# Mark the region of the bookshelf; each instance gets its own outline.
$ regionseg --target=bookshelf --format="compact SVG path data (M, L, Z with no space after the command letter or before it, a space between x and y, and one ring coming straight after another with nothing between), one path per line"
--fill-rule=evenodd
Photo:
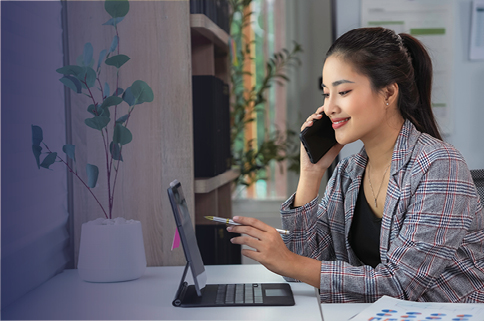
M230 169L216 176L207 178L195 178L194 183L195 205L195 221L198 241L203 258L206 264L239 263L237 260L240 255L240 247L233 247L229 240L230 236L225 230L225 226L206 220L203 216L211 216L232 217L232 182L238 175L238 170ZM190 22L192 65L192 76L215 76L228 85L230 79L229 54L229 35L212 21L205 14L190 14ZM220 261L220 257L227 258L227 261ZM220 253L213 255L215 241L215 251Z

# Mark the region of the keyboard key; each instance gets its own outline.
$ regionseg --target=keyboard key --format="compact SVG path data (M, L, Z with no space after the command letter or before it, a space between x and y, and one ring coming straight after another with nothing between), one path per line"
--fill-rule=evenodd
M252 303L254 302L253 297L254 297L253 288L252 284L245 284L245 303Z
M224 284L220 284L217 289L217 293L216 300L215 304L224 304L225 302L225 297L226 285Z
M228 304L234 304L235 288L235 284L228 284L227 287L225 299L225 303Z
M243 304L244 302L244 285L242 284L236 284L235 299L235 304Z

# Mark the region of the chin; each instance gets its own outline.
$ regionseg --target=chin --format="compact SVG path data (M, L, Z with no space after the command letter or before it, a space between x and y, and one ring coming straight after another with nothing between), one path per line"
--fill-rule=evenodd
M358 138L354 138L346 136L347 135L338 134L338 132L336 132L335 135L336 141L341 145L346 145L354 142L358 140Z

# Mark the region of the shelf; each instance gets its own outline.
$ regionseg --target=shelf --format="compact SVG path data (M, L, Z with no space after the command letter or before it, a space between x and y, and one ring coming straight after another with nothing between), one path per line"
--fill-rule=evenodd
M208 178L195 178L194 184L194 188L195 194L199 194L208 193L234 180L239 174L239 170L232 169L214 177Z
M190 26L192 30L198 33L212 41L216 45L218 49L222 49L223 52L228 52L228 44L230 36L222 29L219 27L206 16L203 14L190 14Z

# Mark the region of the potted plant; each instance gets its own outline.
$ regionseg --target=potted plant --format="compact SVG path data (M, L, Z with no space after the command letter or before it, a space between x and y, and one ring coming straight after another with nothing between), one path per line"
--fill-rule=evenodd
M75 65L65 66L55 70L64 76L59 80L74 92L89 97L90 103L87 107L85 125L98 133L104 147L107 194L107 204L98 198L92 189L96 187L100 171L98 166L88 163L84 171L78 171L76 163L75 145L65 144L62 149L66 156L62 157L56 152L52 150L43 142L43 132L40 126L32 125L32 149L38 168L50 169L50 166L57 162L63 163L71 174L83 184L100 207L105 217L82 224L78 264L79 273L82 279L93 282L113 282L130 280L138 278L143 274L146 268L146 260L140 221L113 218L113 208L116 185L125 146L132 141L132 135L128 127L129 120L135 107L143 103L153 101L154 97L152 89L142 80L135 80L130 87L123 89L119 87L119 69L131 59L120 53L118 25L130 10L128 0L111 1L105 0L104 9L112 18L102 25L114 27L114 35L110 46L100 52L97 61L94 56L92 43L85 43L83 52L78 58ZM106 72L105 68L115 72L115 85L101 82L101 74Z

